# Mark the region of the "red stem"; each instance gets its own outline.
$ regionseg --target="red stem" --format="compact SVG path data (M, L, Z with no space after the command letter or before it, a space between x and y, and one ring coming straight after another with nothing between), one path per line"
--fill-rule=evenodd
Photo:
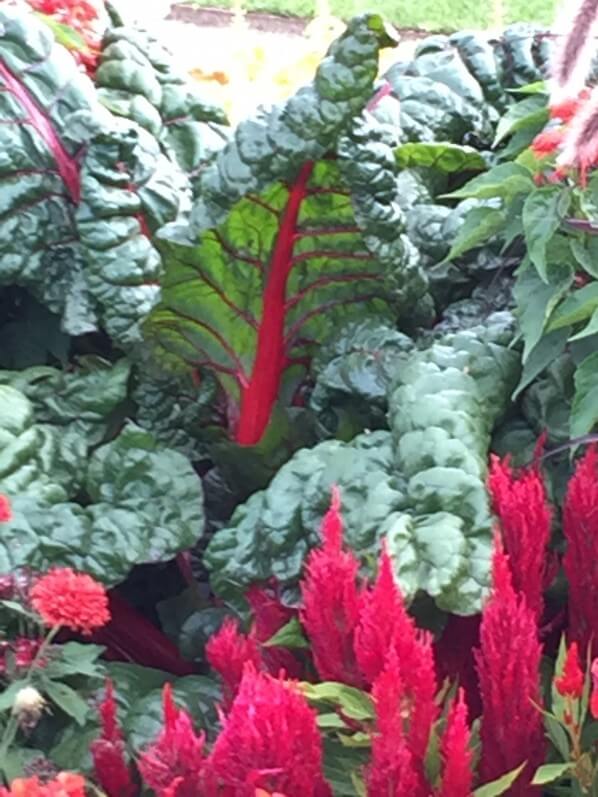
M240 414L236 434L236 442L242 445L255 445L260 441L267 427L278 393L285 362L285 344L284 335L286 291L289 274L293 265L292 257L298 218L301 204L307 193L307 185L313 170L313 162L307 162L301 169L297 179L291 188L272 255L264 293L262 318L258 333L257 350L252 372L247 387L242 390Z
M0 78L4 83L8 92L12 94L27 114L27 118L22 123L30 123L52 154L60 175L73 203L79 204L81 191L79 163L66 149L54 128L53 123L48 113L41 107L25 85L9 68L0 58Z

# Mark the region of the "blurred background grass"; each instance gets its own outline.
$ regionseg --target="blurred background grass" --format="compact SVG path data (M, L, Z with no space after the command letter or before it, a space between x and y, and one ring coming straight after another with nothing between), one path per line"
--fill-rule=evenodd
M494 29L516 22L532 22L547 25L553 21L557 0L398 0L328 0L332 15L345 19L363 11L376 10L400 28L417 28L433 31L452 31L465 28L484 29ZM244 0L243 6L246 11L260 11L311 18L315 11L315 0ZM192 5L230 8L234 6L235 0L187 0Z

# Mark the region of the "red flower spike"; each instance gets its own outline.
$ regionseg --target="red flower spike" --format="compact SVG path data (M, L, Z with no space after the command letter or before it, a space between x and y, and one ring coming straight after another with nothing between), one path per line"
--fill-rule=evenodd
M33 607L48 627L64 626L75 631L80 631L85 635L105 625L110 619L107 595L104 586L88 575L76 573L71 568L56 568L37 579L30 591L30 600Z
M540 159L549 156L559 149L562 144L564 137L564 130L560 128L553 128L555 129L546 130L537 135L532 142L531 149L536 158Z
M217 633L210 638L206 646L206 657L210 665L220 676L223 682L223 704L226 711L230 707L236 695L242 679L245 664L251 662L257 670L262 669L262 660L258 646L254 638L247 636L239 632L238 623L235 619L227 618Z
M13 516L10 502L7 496L0 494L0 522L10 522Z
M117 707L112 682L107 679L105 695L100 705L99 710L102 730L100 738L92 742L90 746L94 767L96 779L108 797L136 797L138 789L133 780L131 771L126 761L124 739L117 719Z
M482 782L492 781L527 761L527 766L508 793L513 797L530 797L540 792L529 785L534 772L544 761L545 745L542 716L537 707L541 702L539 679L541 648L537 636L536 618L523 597L514 591L509 561L497 536L493 561L493 592L483 611L480 633L480 647L475 653L483 706L481 726L482 755L480 768Z
M293 618L297 616L297 611L283 605L278 598L275 591L275 587L261 587L254 584L246 593L245 597L251 608L253 616L253 623L251 636L261 645L261 655L263 663L270 674L277 676L282 670L289 678L300 678L303 674L303 668L292 652L281 647L264 647L262 643L266 642L270 639Z
M581 698L584 686L584 675L579 664L578 647L575 641L568 648L562 675L554 680L556 690L563 696L569 696L575 699Z
M390 650L385 668L378 676L372 688L372 694L376 711L376 727L372 742L371 762L366 772L367 797L402 797L406 795L413 797L423 797L427 794L407 743L404 725L404 692L399 663L395 650Z
M473 778L472 765L473 753L470 747L471 737L467 719L467 707L465 701L463 689L459 689L457 697L450 709L447 719L446 727L442 736L440 752L443 765L443 770L441 786L437 793L438 797L471 797L473 790Z
M372 685L385 667L389 651L396 637L415 641L416 629L412 618L407 614L402 595L394 577L391 558L385 548L380 557L377 579L373 587L363 595L359 623L355 631L355 652L358 665L368 685Z
M594 659L591 668L592 690L590 700L590 711L593 718L598 720L598 659Z
M156 741L143 751L138 760L139 771L147 786L156 792L157 797L196 797L200 794L211 797L212 792L205 786L206 770L206 760L203 754L205 734L196 735L191 718L187 712L177 708L174 702L170 684L166 684L163 693L164 726Z
M300 584L303 607L300 613L300 618L309 638L316 667L322 680L338 681L357 687L362 687L364 682L358 667L354 651L354 636L359 620L361 605L361 595L357 585L359 563L353 553L342 551L342 519L340 513L340 497L337 489L333 488L331 505L322 522L323 546L311 551L307 559L304 577Z
M547 585L547 551L551 530L551 511L548 504L545 487L538 468L524 470L515 476L506 459L502 461L492 455L488 485L494 510L499 518L504 545L509 556L509 561L515 589L524 595L528 604L539 622L544 608L543 590Z
M598 654L598 591L596 585L598 578L598 454L595 447L591 447L578 463L575 473L569 483L563 510L563 526L567 547L563 560L564 571L569 583L569 639L577 642L581 651L586 651L591 642L593 657Z
M316 715L292 683L275 679L264 673L258 673L250 663L246 667L239 691L214 747L208 763L213 780L221 790L216 793L228 797L254 797L257 789L304 797L332 797L332 793L322 774L322 758L321 739L316 722Z

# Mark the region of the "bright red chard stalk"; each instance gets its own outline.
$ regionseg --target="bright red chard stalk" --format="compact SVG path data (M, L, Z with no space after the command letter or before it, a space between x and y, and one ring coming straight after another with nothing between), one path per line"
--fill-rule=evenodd
M380 559L379 571L374 587L363 595L359 623L356 629L354 646L357 662L367 684L371 686L385 667L390 649L395 652L403 684L404 702L409 705L410 714L409 745L417 760L423 760L428 742L431 726L437 715L435 700L437 686L431 636L420 632L406 610L403 598L394 577L391 559L384 549Z
M598 454L595 447L591 447L579 462L575 472L569 483L563 510L563 525L567 546L563 561L564 569L569 585L569 637L571 641L576 641L584 655L591 641L594 657L598 651L598 591L595 586L598 582Z
M467 717L467 708L463 689L459 689L458 694L449 711L446 726L442 737L440 751L443 766L441 786L437 792L437 797L471 797L473 790L473 777L472 764L473 754L470 746L471 742L471 735Z
M209 760L210 773L220 797L254 797L257 789L281 793L290 797L332 797L332 792L323 777L321 740L316 721L316 715L293 683L275 679L267 674L257 672L250 663L246 668L239 691L215 744Z
M247 592L245 596L251 608L253 617L252 636L259 643L262 660L268 672L277 677L282 670L288 678L300 678L304 670L291 651L278 646L268 647L263 645L293 618L297 616L297 611L282 604L277 595L275 585L264 587L253 585Z
M105 696L99 707L101 722L101 737L93 741L90 747L95 771L95 778L108 797L136 797L139 791L126 760L125 746L121 729L118 722L117 713L117 707L112 683L109 679L106 683Z
M537 468L523 470L515 475L507 459L502 460L492 455L488 484L494 511L499 518L504 546L508 555L515 590L523 595L538 621L542 618L544 606L543 592L547 586L547 547L550 541L551 525L551 513L543 480Z
M177 708L174 702L170 684L165 685L163 695L163 728L155 742L143 751L138 762L139 771L146 785L156 793L156 797L197 797L201 794L209 797L210 791L203 786L206 775L206 760L204 756L204 734L196 735L191 718L187 712Z
M262 669L262 658L257 644L254 638L243 634L239 631L238 622L232 618L227 618L217 633L210 638L206 646L206 657L210 665L221 677L223 684L223 708L228 711L237 693L242 680L245 665L250 661L257 670Z
M376 726L372 741L371 760L366 772L367 797L426 797L427 791L421 777L408 744L405 729L405 697L400 665L395 650L390 650L385 668L378 676L372 688L372 697L374 701L376 713Z
M336 486L332 492L331 505L322 522L323 546L310 552L307 561L305 575L301 583L302 607L300 618L309 638L315 663L319 676L324 680L339 681L359 688L365 684L358 667L354 650L354 636L359 621L362 598L357 585L359 562L351 551L342 551L343 525L340 510L340 495Z
M493 561L493 588L491 596L484 608L480 632L480 647L475 653L483 706L481 729L482 752L480 768L482 782L492 781L527 761L526 768L509 791L510 797L530 797L540 792L529 785L535 769L543 763L545 746L542 715L537 707L541 704L539 681L541 650L537 634L536 618L523 596L516 593L513 586L509 560L497 537Z

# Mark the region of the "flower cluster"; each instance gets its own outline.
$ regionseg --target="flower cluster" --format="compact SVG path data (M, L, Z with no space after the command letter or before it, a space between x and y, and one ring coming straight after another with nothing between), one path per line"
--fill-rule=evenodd
M43 783L36 777L24 779L18 779L12 782L10 789L0 787L0 797L86 797L84 778L78 774L62 772L54 780Z
M64 42L69 48L77 61L89 74L94 75L100 50L102 30L101 20L104 13L104 3L100 0L26 0L35 11L50 17L60 24L68 26L82 39L83 44L79 45L75 40Z
M105 625L110 619L107 594L104 587L87 574L79 574L68 568L56 568L41 576L33 585L29 594L31 605L48 627L65 627L89 635L96 629Z
M126 761L124 740L117 716L117 709L112 682L107 680L105 696L100 705L101 736L91 744L91 752L97 780L108 797L136 797L138 790L133 781L131 770Z

